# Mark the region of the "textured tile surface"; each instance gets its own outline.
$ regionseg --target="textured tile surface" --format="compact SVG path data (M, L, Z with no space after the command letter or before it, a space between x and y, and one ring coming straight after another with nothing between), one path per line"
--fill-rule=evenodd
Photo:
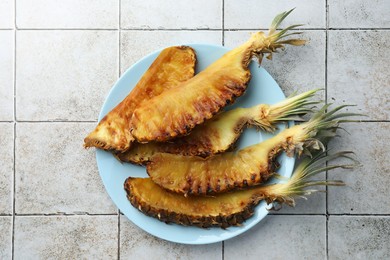
M355 217L335 216L331 216L329 220L329 233L328 237L329 241L329 259L338 259L342 260L347 259L390 259L390 246L389 242L390 238L390 217L368 216Z
M222 258L222 244L218 243L207 245L197 245L199 246L184 245L170 242L159 239L151 235L140 229L131 222L124 216L121 216L121 225L120 240L121 244L120 249L120 255L122 259L157 259L163 256L167 259L208 259L212 260L214 259L218 260Z
M118 76L118 33L113 31L19 31L17 37L17 89L17 120L24 120L96 120L101 104Z
M329 31L328 72L328 100L337 104L354 104L359 105L351 110L369 115L367 119L376 120L390 120L390 80L388 74L390 70L390 51L390 31Z
M123 72L142 57L158 49L169 46L193 43L207 43L220 45L222 40L221 38L222 34L220 31L122 31L121 38L121 71Z
M59 212L70 213L84 212L93 213L116 213L116 209L105 191L97 169L93 150L85 150L82 145L85 135L94 128L95 123L18 123L16 131L16 213L55 213Z
M326 254L325 249L325 223L326 219L325 216L268 216L256 226L246 233L235 238L225 241L225 260L243 259L253 260L261 258L268 259L324 259Z
M13 83L14 75L14 31L8 30L0 31L0 80L0 120L7 121L13 121L13 97L14 81ZM1 11L1 5L0 8Z
M306 0L246 0L201 1L69 0L0 0L0 259L43 259L47 258L88 259L122 259L298 259L346 259L390 259L389 237L390 195L388 148L390 127L390 105L389 54L390 30L389 5L387 0L364 1ZM170 243L153 237L135 226L122 215L119 227L117 210L104 189L97 170L94 149L87 151L82 148L83 138L96 124L84 121L95 121L105 97L121 72L149 53L166 46L193 43L208 43L235 47L249 38L249 32L268 28L276 14L297 7L282 24L281 28L294 24L304 24L302 38L310 40L304 47L287 46L286 50L273 55L273 61L264 59L262 65L276 80L287 95L316 88L327 88L316 97L329 103L358 105L347 110L368 114L363 123L349 123L344 126L350 134L340 131L341 137L330 144L332 151L353 150L363 166L352 170L335 170L328 173L329 179L342 179L348 186L329 188L328 195L321 193L309 196L307 201L298 199L296 208L285 207L269 216L250 231L224 243L200 246L193 246ZM16 144L16 194L13 194L13 146L14 140ZM12 233L12 220L16 211L15 238ZM16 141L13 139L13 124L16 124ZM17 107L14 112L14 93ZM15 212L12 206L15 198Z
M12 217L4 216L0 216L0 231L1 229L0 236L0 259L11 259L12 254L11 249L12 251Z
M329 10L329 27L332 28L390 28L390 18L389 14L390 10L390 4L388 0L377 0L373 1L357 0L346 0L342 1L334 0L328 0Z
M325 88L325 31L304 31L303 35L298 37L308 40L307 44L304 46L287 46L285 50L278 53L274 54L272 60L264 59L262 65L278 83L283 90L286 96L287 96L296 91L299 93L317 88ZM225 46L233 48L245 42L249 37L251 31L231 31L229 32L225 32ZM318 96L319 99L325 99L324 90Z
M118 216L73 216L69 217L59 216L50 216L42 217L16 217L15 224L15 259L117 259L117 226Z
M349 150L354 151L362 166L353 170L335 170L327 177L330 179L341 179L348 185L344 187L329 187L328 208L330 213L345 214L343 213L358 214L390 214L390 202L387 195L390 194L390 180L389 176L390 170L390 162L388 158L390 138L390 123L375 123L350 123L343 126L350 134L340 131L341 137L330 143L330 148L334 150Z
M0 3L0 29L9 29L14 28L15 11L13 10L15 9L14 4L14 0L1 0Z
M225 29L254 29L258 28L265 29L269 28L271 22L276 15L280 13L291 9L297 7L286 19L280 26L284 27L295 24L304 24L304 27L309 28L325 28L325 18L326 14L325 9L325 0L318 0L314 1L308 0L294 1L288 0L271 1L261 0L250 0L245 2L234 0L225 0Z
M17 8L17 24L18 28L82 28L93 28L116 29L118 28L119 20L118 16L119 0L69 0L65 1L57 0L37 0L33 1L25 0L16 0Z
M12 214L13 209L12 208L13 201L12 197L13 183L13 146L14 128L13 123L0 123L0 162L1 160L0 167L0 214Z
M189 0L175 1L170 0L162 2L158 0L145 1L129 0L122 0L121 5L121 28L154 29L221 29L222 21L222 10L221 12L222 1L213 1L203 0L193 1Z

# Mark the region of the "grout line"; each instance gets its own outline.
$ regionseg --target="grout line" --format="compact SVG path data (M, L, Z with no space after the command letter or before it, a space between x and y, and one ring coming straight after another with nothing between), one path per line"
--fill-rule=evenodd
M119 29L105 28L107 29L103 28L18 28L18 30L23 31L116 31Z
M390 217L390 213L388 214L367 214L363 213L361 214L355 213L357 214L343 213L339 213L331 214L333 213L328 214L314 213L304 213L302 214L298 213L294 213L276 214L270 213L267 215L274 216L343 216L347 217L366 216L381 216Z
M290 29L290 31L326 31L324 30L333 31L378 31L376 30L385 31L390 30L390 28L292 28L294 29ZM228 31L266 31L270 29L268 28L226 28L223 30ZM285 29L283 28L278 28L278 30Z
M12 217L13 215L11 212L10 214L4 213L0 213L0 217Z
M118 57L118 68L119 72L118 73L118 77L122 76L121 75L121 0L119 0L119 13L118 30L119 38Z
M13 28L0 28L0 31L8 31L15 30Z
M119 214L117 213L93 213L82 212L78 213L34 213L18 214L14 214L18 217L26 217L43 216L63 216L67 217L80 216L116 216Z
M225 44L225 27L224 18L225 8L225 4L224 0L222 0L222 46L226 45Z
M118 22L118 77L122 76L121 75L121 0L119 0L118 9L118 13L119 17ZM120 258L120 218L121 216L119 208L117 212L118 214L118 228L117 233L118 231L117 238L117 259L119 260Z
M15 216L16 194L16 122L14 123L13 134L13 192L12 190L13 198L13 202L12 221L12 245L11 243L12 251L12 259L14 259L14 251L15 223ZM14 100L15 102L15 97Z
M222 241L222 253L221 257L222 255L222 260L226 259L225 258L225 248L224 241Z
M11 258L14 259L15 248L14 244L15 240L15 216L16 194L16 123L16 68L16 48L17 34L16 9L17 1L15 0L14 3L14 46L13 75L13 123L14 121L13 130L13 187L12 194L13 204L12 209L13 207L12 214L12 231L11 252Z
M122 28L119 30L130 31L223 31L221 30L230 31L265 31L270 29L268 28L223 28L225 29L217 28ZM108 29L100 28L17 28L17 30L22 31L117 31L120 29L116 29L106 28ZM386 31L390 30L390 28L301 28L299 29L292 29L289 31L322 31L326 30L333 31ZM1 30L14 30L12 29L0 29ZM284 28L278 28L279 30Z
M15 122L20 123L96 123L99 121L95 120L91 121L87 120L83 121L75 121L67 120L69 121L63 120L52 120L44 121L39 120L35 121L25 120L18 120Z
M4 120L5 121L0 120L0 123L13 123L16 121L12 120L8 121Z
M329 214L330 217L390 217L390 214L351 214L347 213L349 214Z
M325 23L326 27L325 34L325 104L328 104L328 40L329 18L329 11L328 0L325 0L325 12L326 10L325 19ZM325 194L326 217L325 226L325 251L326 259L329 259L328 248L329 241L328 238L329 215L328 208L328 187L326 184L325 189L326 193ZM326 182L328 179L328 170L326 170L325 172L325 176ZM329 162L325 162L327 168ZM328 152L325 153L328 155ZM328 148L326 144L327 150Z
M118 208L118 229L117 244L117 254L118 260L120 259L120 219L121 213L120 215L120 211Z

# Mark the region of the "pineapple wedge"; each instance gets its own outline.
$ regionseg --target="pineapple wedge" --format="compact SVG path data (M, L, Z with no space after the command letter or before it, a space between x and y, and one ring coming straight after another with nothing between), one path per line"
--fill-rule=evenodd
M216 116L195 128L189 135L175 139L170 142L152 142L144 144L134 143L130 149L124 153L116 154L121 161L139 164L144 164L148 162L153 155L159 152L186 155L193 155L205 157L228 150L236 141L246 126L255 126L267 132L273 132L276 124L282 121L293 120L300 120L299 116L311 111L309 106L318 103L308 100L314 95L317 90L313 90L294 96L292 96L276 104L272 105L261 104L250 108L239 108L222 113Z
M338 107L327 112L329 105L325 105L321 110L314 114L310 121L292 127L283 131L271 138L261 143L247 147L237 152L231 152L215 155L206 159L195 156L186 156L164 153L159 153L152 156L146 168L149 175L153 181L162 187L177 193L181 193L187 195L205 195L225 192L236 189L240 189L250 186L254 186L264 182L275 173L278 164L276 160L277 155L284 151L291 157L297 150L299 154L308 148L321 149L325 148L319 139L323 137L328 138L334 136L339 123L346 120L339 120L340 117L353 116L357 114L349 113L335 113L345 106Z
M272 184L260 186L249 189L237 191L205 197L197 196L191 196L185 197L179 194L173 193L162 188L156 184L149 178L129 178L125 181L124 186L129 200L133 206L145 214L167 223L171 222L182 225L192 225L204 228L215 226L225 228L232 226L238 226L254 214L255 207L261 200L265 200L269 204L273 202L284 203L291 206L295 205L294 197L297 196L301 197L317 191L312 189L306 191L304 188L309 186L320 185L330 185L339 186L344 184L340 181L319 181L307 180L312 176L320 172L336 168L350 168L354 165L334 165L323 167L325 162L341 157L353 159L348 155L352 152L342 152L326 156L325 151L312 159L307 159L301 162L294 172L291 178L284 183Z
M275 18L267 35L262 32L254 33L246 43L228 52L208 67L187 81L182 83L177 88L168 90L158 96L151 99L135 110L131 122L131 133L137 141L143 143L153 141L167 141L175 137L188 134L195 126L200 124L209 119L227 105L233 103L235 99L243 94L251 77L251 73L248 67L253 57L257 57L260 62L264 54L271 54L280 48L284 48L284 44L301 45L306 41L295 39L282 39L290 35L287 31L300 25L294 25L277 32L276 28L292 10L291 11L282 13Z
M134 111L142 102L160 94L168 89L176 87L179 83L187 80L193 76L195 72L196 57L195 52L191 47L185 46L176 46L167 48L163 50L145 73L137 84L127 97L104 117L97 126L84 140L84 147L94 147L106 150L113 150L117 152L122 152L127 150L133 140L130 130L129 123Z

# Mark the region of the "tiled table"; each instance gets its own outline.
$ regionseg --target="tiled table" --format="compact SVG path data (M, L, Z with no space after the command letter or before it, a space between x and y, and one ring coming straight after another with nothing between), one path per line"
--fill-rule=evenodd
M390 128L390 2L386 0L369 1L361 0L276 0L272 1L258 0L179 1L93 0L1 0L0 8L0 259L76 259L81 258L122 259L325 259L390 259L390 162L389 158ZM297 6L287 23L303 23L303 37L310 40L306 46L298 48L288 47L285 52L275 55L273 61L264 61L263 65L275 78L287 94L319 87L325 89L320 98L336 104L358 104L349 110L367 114L363 122L344 124L347 132L341 132L342 137L331 143L330 147L354 150L363 166L353 171L336 171L328 173L328 179L343 179L348 185L342 188L329 188L327 195L322 193L313 196L307 201L299 200L296 209L284 209L271 215L250 231L236 238L221 243L199 246L180 245L156 239L138 228L120 214L106 193L98 174L93 149L87 150L82 149L83 138L96 124L98 112L108 91L119 76L133 63L152 50L174 44L200 42L225 45L232 48L245 40L249 32L267 28L274 14Z

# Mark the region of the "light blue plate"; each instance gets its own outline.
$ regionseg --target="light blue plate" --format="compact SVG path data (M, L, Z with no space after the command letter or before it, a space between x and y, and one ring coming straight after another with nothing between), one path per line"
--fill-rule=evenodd
M155 236L169 241L186 244L207 244L222 241L236 236L246 231L255 225L267 215L267 206L264 202L257 205L255 215L249 219L240 227L233 227L226 229L217 228L203 229L195 227L186 227L173 224L166 224L156 219L147 216L140 212L131 205L127 199L123 186L125 179L130 176L137 177L147 177L146 170L142 167L124 163L123 165L109 153L101 150L97 150L97 162L101 178L107 191L114 202L121 211L135 224L147 232ZM284 99L285 97L279 86L271 76L253 61L250 67L252 78L245 94L236 100L236 103L227 109L231 109L237 107L250 107L262 103L273 104ZM125 98L158 55L161 50L158 50L140 60L127 70L119 79L111 90L100 112L99 121L112 109ZM229 50L225 47L202 44L188 44L196 50L197 58L197 71L202 70ZM272 135L258 132L253 129L246 129L238 144L238 148L242 148L254 144L258 143L272 136ZM287 177L291 176L294 165L294 159L283 155L279 157L282 167L278 170L279 174ZM284 129L285 125L279 125L279 129Z

